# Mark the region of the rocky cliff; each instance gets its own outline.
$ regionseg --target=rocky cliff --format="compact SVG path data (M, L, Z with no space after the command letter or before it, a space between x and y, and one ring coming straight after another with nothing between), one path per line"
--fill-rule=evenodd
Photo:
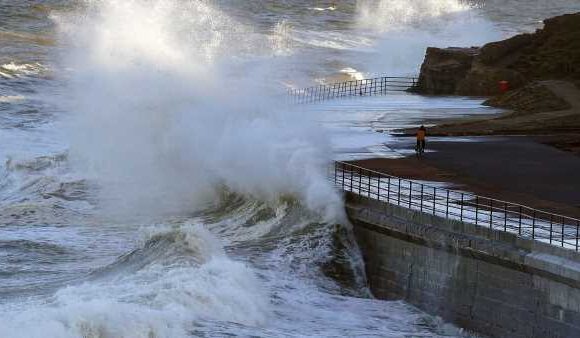
M428 48L419 79L416 91L426 94L488 96L500 94L499 81L508 81L511 88L516 89L538 80L561 80L580 81L580 13L575 13L544 20L544 27L532 34L521 34L506 40L490 43L482 47L460 48Z

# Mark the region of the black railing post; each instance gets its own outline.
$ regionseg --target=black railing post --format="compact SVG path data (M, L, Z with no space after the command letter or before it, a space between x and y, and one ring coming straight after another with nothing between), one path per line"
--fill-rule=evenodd
M397 204L400 205L401 197L401 180L402 179L398 178L398 193Z
M358 169L359 177L359 194L362 196L362 169L360 168Z
M450 196L450 192L447 188L447 191L446 196L447 194L446 201L446 218L449 218L449 202Z
M464 201L464 193L461 193L461 197L460 210L460 221L463 221L463 217Z
M493 229L492 221L493 217L493 201L494 200L490 199L490 229Z
M433 187L433 192L434 192L432 201L433 205L433 215L436 215L436 207L435 203L437 195L436 196L437 192L436 187Z
M576 229L576 251L580 250L579 249L579 245L580 231L580 220L577 220Z
M507 217L508 213L507 208L507 202L504 202L504 232L507 231Z
M387 186L388 184L387 191L387 202L390 203L390 196L391 184L390 180L391 180L390 176L387 176Z
M419 184L421 185L420 198L420 210L422 213L423 209L423 198L424 190L424 186L423 184Z
M352 188L354 188L354 171L352 166L350 165L349 164L350 178L350 191L354 193L356 191ZM360 193L359 194L360 196Z
M342 189L345 190L346 190L345 187L345 164L343 163L341 163L342 171Z
M522 206L520 206L519 209L519 219L518 234L521 235L522 231Z
M563 216L562 219L562 235L561 237L562 241L562 245L560 246L564 247L564 242L565 238L564 234L565 230L565 220Z
M368 177L368 197L370 200L371 196L371 173L369 170Z
M354 168L352 167L350 167L351 178L350 179L350 188L353 193L356 192L353 190L354 184ZM360 196L360 185L358 189L358 193Z
M550 215L550 223L549 240L550 245L552 242L553 232L552 234L553 230L553 215Z
M536 212L534 209L532 216L532 239L536 238L535 237L535 230L536 216Z
M479 196L476 195L476 200L475 204L476 208L475 215L475 225L478 225L478 219L479 203Z
M337 182L337 175L338 169L337 171L338 162L335 162L334 165L334 183L336 186Z
M411 205L412 197L412 181L410 181L409 188L409 209L411 209L412 203Z
M380 193L380 189L381 175L377 173L377 198L380 202L381 198Z
M381 93L382 95L385 91L384 90L384 77L381 77L380 80L380 87Z

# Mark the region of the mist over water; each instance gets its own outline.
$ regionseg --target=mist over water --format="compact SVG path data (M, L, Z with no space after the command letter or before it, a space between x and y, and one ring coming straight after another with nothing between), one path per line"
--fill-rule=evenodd
M380 69L386 74L394 76L416 76L425 54L425 46L443 47L456 46L460 47L479 46L491 41L496 41L502 37L500 31L488 20L475 10L477 6L468 2L456 0L370 0L358 2L358 13L357 22L360 29L367 34L376 37L374 45L367 55L362 55L362 60L366 67L374 69Z
M424 98L403 94L390 98L391 106L377 101L336 102L313 110L284 103L286 88L380 73L415 75L428 45L473 45L502 37L506 31L530 30L538 21L510 25L509 13L526 6L515 0L507 7L470 1L438 0L296 1L61 0L22 2L0 0L0 39L6 53L0 59L0 270L0 337L215 337L230 336L279 337L398 336L467 337L466 333L404 303L374 300L367 289L362 261L343 214L341 198L327 180L328 164L344 149L378 143L378 134L364 126L378 124L382 130L454 109L459 114L478 106L473 100ZM562 1L553 12L558 13L569 7ZM544 15L531 11L530 18Z
M325 177L325 167L331 155L322 135L314 126L294 117L273 101L284 91L270 76L272 65L262 58L276 51L263 49L269 41L267 36L259 36L204 2L188 2L185 7L178 1L108 1L91 3L83 16L73 14L61 19L64 33L72 47L66 62L73 70L70 89L72 94L71 152L76 160L87 168L101 184L103 197L116 211L132 215L144 213L177 213L190 211L201 204L215 199L214 188L223 185L235 192L270 200L286 195L298 195L311 206L321 210L328 207L327 198L322 206L318 201L323 196L330 196L339 204Z

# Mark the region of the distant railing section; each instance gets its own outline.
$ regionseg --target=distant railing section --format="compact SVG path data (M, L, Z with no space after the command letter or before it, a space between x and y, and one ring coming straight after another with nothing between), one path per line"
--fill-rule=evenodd
M388 92L406 91L411 88L415 87L417 83L417 78L411 77L390 77L384 76L375 78L359 80L355 80L337 83L316 86L300 89L292 89L288 91L290 99L293 103L309 103L342 97L357 96L367 96L384 94Z
M518 204L434 186L381 173L343 162L335 162L331 177L336 185L343 190L362 196L445 218L456 220L495 230L512 233L521 237L539 241L574 250L579 252L580 226L580 220L573 218L539 210Z

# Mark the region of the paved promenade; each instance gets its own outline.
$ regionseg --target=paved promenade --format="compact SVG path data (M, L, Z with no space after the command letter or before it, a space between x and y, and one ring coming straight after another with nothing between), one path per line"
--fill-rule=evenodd
M477 137L475 142L457 142L450 138L432 139L428 141L427 149L433 151L426 154L424 158L418 160L414 156L402 159L387 159L379 158L359 161L355 163L366 168L406 178L432 181L449 182L453 187L473 192L482 195L523 204L548 211L580 218L580 157L540 143L535 139L527 137ZM398 146L402 149L412 147L413 139Z

